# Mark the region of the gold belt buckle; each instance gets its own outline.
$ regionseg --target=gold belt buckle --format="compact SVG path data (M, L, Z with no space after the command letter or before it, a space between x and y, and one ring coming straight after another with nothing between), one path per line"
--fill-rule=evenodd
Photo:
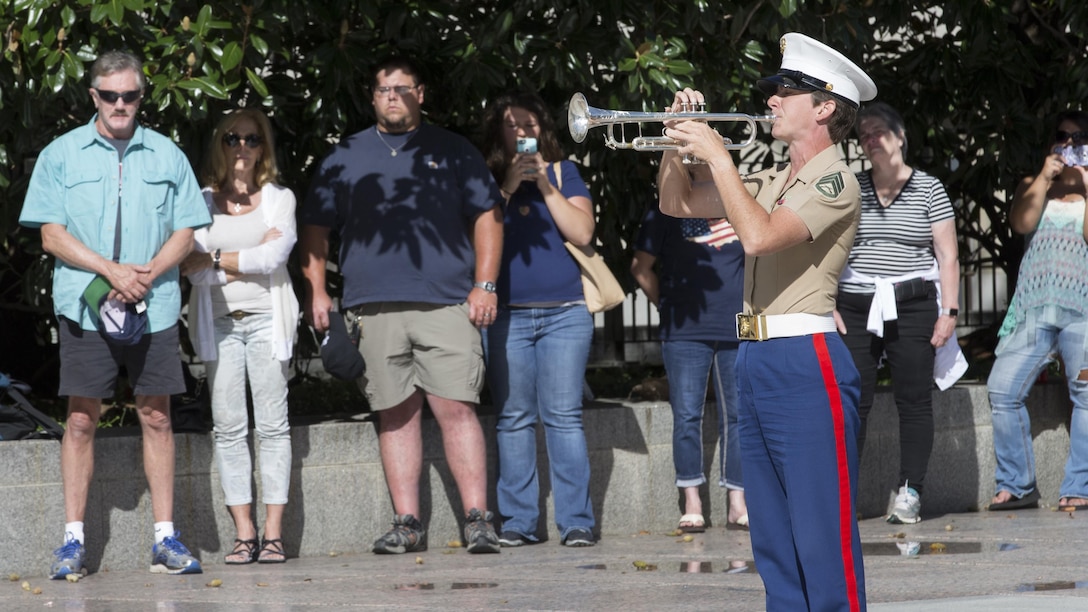
M251 313L241 310L236 310L231 312L227 315L231 317L235 320L241 320Z
M766 339L766 320L764 316L760 315L738 313L736 317L737 338L741 340L754 340L758 341Z

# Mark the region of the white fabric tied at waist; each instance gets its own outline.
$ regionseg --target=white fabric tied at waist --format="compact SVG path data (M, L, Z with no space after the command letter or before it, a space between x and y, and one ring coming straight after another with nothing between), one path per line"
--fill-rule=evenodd
M873 284L876 288L867 320L867 330L879 337L883 338L885 321L898 320L894 284L917 278L934 282L937 292L936 300L938 309L941 308L941 287L938 264L935 259L933 264L929 270L892 277L882 277L870 276L855 270L847 264L840 277L840 283ZM952 335L944 345L936 349L934 364L934 381L942 391L955 384L968 368L968 364L960 348L956 331L953 329Z
M918 278L928 281L933 281L937 288L937 300L940 305L940 282L938 265L935 260L930 269L923 272L915 272L894 277L884 277L870 276L855 270L847 264L840 277L840 283L871 284L875 286L875 291L867 321L867 330L879 337L883 337L884 329L884 323L888 321L897 320L898 316L895 293L895 284Z
M833 332L837 331L833 315L819 315L804 313L773 315L753 315L740 313L736 315L737 337L741 340L766 340L775 338L792 337Z

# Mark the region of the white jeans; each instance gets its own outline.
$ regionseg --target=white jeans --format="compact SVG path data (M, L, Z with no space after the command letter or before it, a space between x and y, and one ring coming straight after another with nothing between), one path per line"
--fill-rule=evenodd
M259 440L259 464L262 488L262 499L265 504L285 504L288 499L291 465L291 443L287 399L287 363L273 358L272 335L272 314L250 314L239 321L229 316L218 317L214 324L218 355L218 360L207 362L206 367L211 393L217 464L227 506L252 504L252 462L248 439L248 416L246 390L247 373L253 401L254 424Z

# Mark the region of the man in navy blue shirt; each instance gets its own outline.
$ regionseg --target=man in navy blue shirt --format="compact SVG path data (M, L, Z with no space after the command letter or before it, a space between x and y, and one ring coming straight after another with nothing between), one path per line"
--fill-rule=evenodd
M479 151L466 139L420 120L425 91L418 69L406 58L390 58L377 65L372 83L372 101L378 124L344 139L319 166L302 212L301 257L305 281L304 314L317 331L326 331L333 303L327 292L325 278L330 232L337 231L341 241L339 264L344 280L342 304L345 319L362 330L359 347L368 368L359 385L377 414L380 452L395 511L392 529L373 543L373 552L392 554L426 550L425 529L420 522L419 485L422 469L422 409L425 398L442 431L447 460L466 512L465 540L469 553L499 552L499 544L486 503L486 444L474 409L485 377L480 329L490 324L498 308L495 292L502 247L501 195Z

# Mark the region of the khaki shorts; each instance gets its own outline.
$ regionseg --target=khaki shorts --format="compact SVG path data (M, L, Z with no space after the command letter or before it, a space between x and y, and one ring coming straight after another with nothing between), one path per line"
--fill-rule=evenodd
M447 399L477 403L484 380L484 367L481 334L469 321L467 304L447 305L407 302L368 303L352 309L345 315L349 324L356 318L361 325L360 351L366 363L366 373L357 382L374 412L392 408L407 400L417 389Z

